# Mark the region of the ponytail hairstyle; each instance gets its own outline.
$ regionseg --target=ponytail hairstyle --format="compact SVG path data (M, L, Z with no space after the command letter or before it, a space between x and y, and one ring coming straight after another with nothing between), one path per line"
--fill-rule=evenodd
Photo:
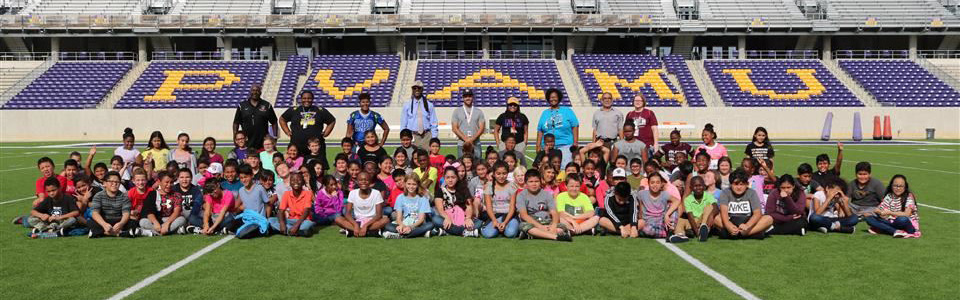
M128 138L135 139L135 137L132 129L128 127L124 129L122 136L122 140L126 140Z

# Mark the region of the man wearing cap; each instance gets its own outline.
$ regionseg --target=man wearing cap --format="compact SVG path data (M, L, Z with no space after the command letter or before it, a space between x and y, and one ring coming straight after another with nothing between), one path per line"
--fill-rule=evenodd
M429 149L429 139L439 137L438 132L438 123L435 109L433 103L427 100L423 92L423 83L417 80L412 87L412 98L404 103L401 118L402 122L401 126L401 130L408 129L412 132L413 138L413 144L422 149Z
M243 101L238 104L235 114L232 127L234 137L241 128L246 134L248 147L256 149L262 149L265 136L269 133L268 125L272 125L275 131L277 129L278 123L276 114L271 104L261 98L261 92L262 88L260 84L254 84L251 88L247 101Z
M462 93L463 106L456 108L452 115L452 130L458 138L458 156L462 156L465 153L470 153L475 157L480 157L480 145L479 140L486 129L486 119L483 111L473 106L474 98L473 90L465 89Z

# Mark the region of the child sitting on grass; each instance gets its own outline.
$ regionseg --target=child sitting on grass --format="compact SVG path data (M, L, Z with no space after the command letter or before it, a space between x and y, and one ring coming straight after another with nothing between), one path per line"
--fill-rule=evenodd
M850 208L849 199L845 194L846 188L846 183L842 178L834 177L825 178L820 184L824 190L814 193L812 209L809 216L809 221L810 227L824 233L832 232L853 233L859 218Z
M92 218L93 222L88 222L87 225L90 231L88 237L91 238L98 238L107 235L133 238L131 237L135 237L136 220L132 219L130 214L131 208L130 199L123 193L119 191L121 176L118 172L111 171L106 174L104 178L104 190L93 197L90 208L92 211Z
M761 204L756 192L749 187L749 175L744 169L739 168L730 174L731 187L723 190L717 201L720 213L713 225L719 230L721 238L730 239L737 239L752 238L761 239L765 238L765 233L772 223L772 218L761 213Z
M804 192L796 186L796 182L792 176L788 174L783 174L775 184L776 188L768 196L766 204L766 212L773 220L773 226L768 233L785 235L790 234L801 235L805 235L807 223L806 216L806 198Z
M636 203L636 197L629 184L625 182L621 182L614 186L614 192L612 196L604 199L605 203L599 224L606 232L616 233L623 238L635 238L639 236L638 227L638 206Z
M886 193L877 210L876 215L865 218L865 220L871 227L871 233L881 233L891 235L896 238L919 238L921 235L915 195L910 191L908 182L904 175L897 174L893 176L886 190Z
M174 182L172 174L168 173L164 171L159 173L158 185L157 189L150 192L147 196L143 204L143 216L139 222L141 236L160 236L175 233L184 233L180 230L186 223L186 219L182 214L182 198L172 190Z
M432 211L426 196L427 190L422 187L417 176L408 176L404 182L404 193L396 199L394 214L394 221L385 225L384 230L383 237L389 239L410 238L422 236L430 237L429 233L434 227L433 222L427 219L427 215Z
M685 234L685 228L690 225L678 226L678 218L680 211L680 199L667 193L663 188L667 181L656 172L647 177L649 188L638 193L640 210L642 214L642 220L639 220L637 226L644 236L654 238L665 238L672 243L678 243L687 242L688 239Z
M436 189L434 196L434 209L432 221L436 232L440 235L444 235L448 234L467 237L478 237L480 224L473 217L473 208L470 202L474 199L468 190L467 186L464 182L460 180L457 169L448 166L444 171L444 184Z
M314 222L310 220L310 212L313 196L309 191L304 189L304 184L302 176L292 176L290 179L290 190L286 191L282 196L277 217L273 217L269 218L270 225L276 231L284 235L306 237L310 235Z
M204 235L223 234L227 234L229 228L233 229L235 217L234 196L232 192L222 189L221 185L215 181L211 181L206 182L203 189L204 195L202 232Z
M522 222L521 229L521 240L527 237L572 242L571 233L565 225L561 223L557 211L554 195L541 189L541 176L538 170L528 170L524 176L526 188L516 195L516 207L519 213L519 217Z
M61 182L56 178L50 177L43 183L46 196L41 202L32 209L28 219L29 225L34 228L31 231L32 234L38 234L44 232L51 232L55 233L59 236L65 236L68 230L77 224L77 218L80 217L80 212L77 206L77 199L72 196L61 193Z
M561 221L574 235L578 235L586 233L593 234L599 221L600 217L596 215L593 205L588 197L584 194L579 192L579 188L581 184L579 175L573 174L566 179L567 191L556 195L557 208ZM547 170L553 170L551 165Z
M685 218L691 229L695 229L697 231L687 230L689 235L691 232L697 236L700 242L705 242L709 237L717 212L716 200L713 193L708 192L703 176L696 176L690 179L690 190L684 200ZM707 176L714 171L703 174Z
M381 194L371 186L371 179L372 175L364 172L360 172L357 177L357 182L358 188L350 191L348 197L344 214L337 217L335 221L337 225L344 229L344 232L347 237L374 237L379 236L379 231L389 222L389 218L382 215L384 200Z

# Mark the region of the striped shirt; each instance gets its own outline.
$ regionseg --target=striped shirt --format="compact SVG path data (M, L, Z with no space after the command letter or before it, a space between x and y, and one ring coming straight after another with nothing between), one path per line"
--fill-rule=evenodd
M91 207L94 212L99 212L104 219L122 219L122 213L129 213L132 207L130 199L123 193L117 192L116 196L110 197L105 190L93 196Z

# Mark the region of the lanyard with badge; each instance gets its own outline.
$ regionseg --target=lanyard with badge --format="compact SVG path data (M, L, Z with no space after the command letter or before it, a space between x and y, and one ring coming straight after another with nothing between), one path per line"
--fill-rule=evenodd
M467 125L468 124L472 121L472 116L474 112L475 107L471 106L469 112L466 107L465 105L463 108L463 109ZM474 133L473 129L472 129L468 131L469 134L473 134Z

